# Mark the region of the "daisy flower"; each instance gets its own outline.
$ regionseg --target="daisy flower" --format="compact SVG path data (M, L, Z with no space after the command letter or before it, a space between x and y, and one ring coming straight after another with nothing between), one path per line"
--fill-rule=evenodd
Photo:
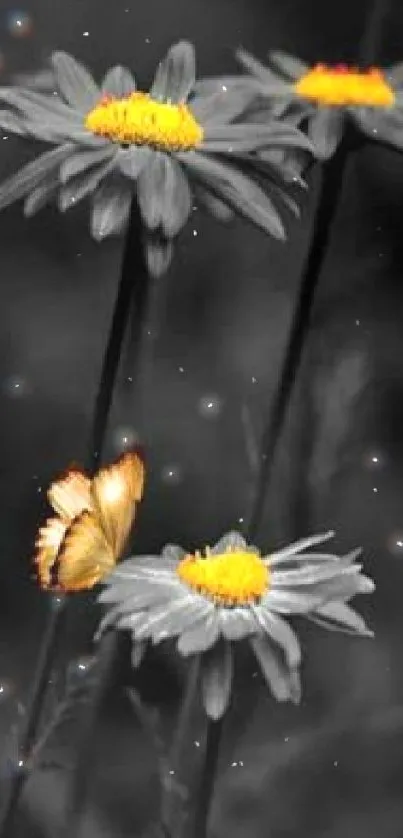
M249 91L254 83L256 95L264 107L264 101L268 107L267 113L276 119L285 116L295 125L306 122L308 135L315 146L317 156L321 159L329 159L340 142L347 119L351 119L355 125L372 139L387 142L403 150L403 63L396 65L387 70L376 68L361 69L341 64L332 67L321 62L311 67L299 59L281 52L272 52L269 57L276 70L267 67L245 50L237 50L237 58L250 75L228 77L224 81L228 89L240 90L244 83ZM220 78L201 83L201 90L206 94L218 88L223 82Z
M142 498L144 479L144 464L136 452L126 452L114 463L99 470L92 480L79 468L71 468L64 476L52 483L48 491L48 500L56 514L39 529L36 545L35 563L41 588L63 591L79 591L91 588L113 569L123 550L134 520L136 505Z
M240 533L230 531L214 547L191 555L179 546L167 545L160 556L134 557L123 562L103 582L105 587L98 600L111 606L101 623L98 635L109 627L131 631L135 643L149 641L155 644L176 637L178 651L184 656L200 654L203 703L209 718L218 719L223 715L230 702L233 668L232 642L247 639L256 657L265 680L276 700L299 702L301 693L299 670L301 659L300 642L288 619L291 615L302 615L325 627L342 630L364 636L372 636L364 621L347 603L355 594L370 593L375 589L372 580L361 573L362 566L355 561L360 552L356 550L344 556L304 551L333 537L333 532L306 538L262 558L256 547L248 545Z
M229 209L235 210L278 239L285 239L284 227L271 197L249 176L242 172L242 163L260 149L313 149L310 141L296 127L273 120L267 124L252 124L239 119L251 97L247 89L228 91L223 87L208 96L195 93L195 51L190 43L182 41L172 47L158 67L149 93L137 90L134 77L126 68L118 66L110 69L99 87L89 72L71 56L63 52L55 52L51 58L57 96L19 87L0 88L0 100L7 106L0 114L0 124L10 131L50 143L52 147L0 185L0 210L22 197L26 216L31 215L54 198L63 212L87 196L92 198L91 231L96 240L123 232L128 222L132 198L135 193L144 226L146 254L151 273L161 273L168 267L172 253L172 242L187 222L195 198L216 216L227 218ZM278 184L273 183L273 195L281 198L283 193Z

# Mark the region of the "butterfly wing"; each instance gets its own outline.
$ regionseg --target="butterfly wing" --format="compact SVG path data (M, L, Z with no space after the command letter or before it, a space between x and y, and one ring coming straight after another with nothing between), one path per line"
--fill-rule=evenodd
M39 529L38 536L36 542L36 551L34 561L37 570L38 580L42 588L47 589L52 588L52 570L55 564L69 524L65 521L58 517L48 518L43 527Z
M61 477L51 484L47 494L49 502L57 514L67 520L71 521L79 515L85 510L92 511L91 490L91 481L81 469L75 467L70 469Z
M90 589L104 578L114 568L115 558L112 550L106 539L96 515L85 510L71 523L66 532L55 566L56 587L65 591L80 591Z
M135 517L136 505L142 498L145 472L143 461L137 452L126 452L112 465L100 469L93 479L91 487L91 494L95 515L98 517L107 541L110 545L116 560L121 555Z

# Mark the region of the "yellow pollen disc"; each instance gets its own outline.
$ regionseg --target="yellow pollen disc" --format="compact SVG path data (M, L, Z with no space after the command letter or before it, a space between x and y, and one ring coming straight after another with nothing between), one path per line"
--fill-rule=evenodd
M198 146L203 141L203 130L186 104L171 104L154 101L149 94L137 91L122 99L105 97L86 116L85 127L94 134L107 138L119 144L133 144L141 146L149 146L158 150L169 151L190 150Z
M197 592L211 599L218 604L229 606L246 605L259 599L268 589L270 575L269 570L257 553L228 549L225 553L212 555L207 547L205 559L198 553L187 556L181 560L177 568L177 572L181 580Z
M395 95L381 70L374 68L360 71L356 68L349 68L343 65L329 68L322 64L318 64L301 77L294 85L294 91L299 97L310 100L318 104L331 106L392 107L395 102Z

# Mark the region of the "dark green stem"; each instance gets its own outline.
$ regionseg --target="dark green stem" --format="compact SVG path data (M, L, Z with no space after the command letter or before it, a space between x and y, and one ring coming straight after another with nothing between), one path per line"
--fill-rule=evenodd
M53 597L51 610L44 638L43 638L33 684L31 699L27 709L18 747L18 764L14 766L15 772L12 776L0 818L0 838L8 838L12 833L16 813L27 777L29 773L29 759L31 750L36 740L49 681L64 621L67 601L66 596Z
M213 794L217 777L220 746L222 735L224 716L220 720L216 721L208 720L205 755L195 815L193 838L207 838L208 822Z

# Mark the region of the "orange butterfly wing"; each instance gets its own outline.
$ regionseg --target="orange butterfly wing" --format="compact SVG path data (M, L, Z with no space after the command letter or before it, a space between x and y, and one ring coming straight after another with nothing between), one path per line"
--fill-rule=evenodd
M47 589L52 587L52 571L68 527L68 522L56 517L48 519L43 526L39 530L36 542L36 551L34 559L37 571L39 582L42 588Z
M56 562L57 587L66 591L80 591L89 589L95 585L115 567L115 557L96 516L88 511L84 511L69 525Z
M100 469L93 479L91 487L91 494L94 512L99 520L108 543L111 547L116 560L120 557L130 532L135 517L136 503L141 500L143 493L145 470L143 461L137 452L126 452L112 465Z
M71 521L79 515L85 510L92 511L91 488L91 481L82 470L75 467L70 469L61 477L52 483L47 494L49 503L57 513L64 519Z

